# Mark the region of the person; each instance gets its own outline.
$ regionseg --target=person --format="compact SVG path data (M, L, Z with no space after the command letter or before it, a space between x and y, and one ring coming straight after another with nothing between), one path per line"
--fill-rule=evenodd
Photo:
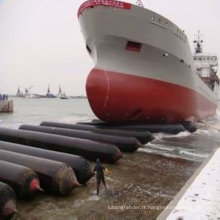
M105 188L106 191L106 186L105 182L104 171L105 169L102 165L99 159L97 158L95 167L94 168L94 172L96 172L96 176L97 190L97 195L99 195L99 189L101 182L102 182Z
M0 100L3 100L3 97L1 93L0 96Z

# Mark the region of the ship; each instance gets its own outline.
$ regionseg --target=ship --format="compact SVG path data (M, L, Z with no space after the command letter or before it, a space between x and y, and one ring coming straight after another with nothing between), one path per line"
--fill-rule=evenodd
M69 98L64 91L62 91L60 84L59 86L59 91L57 95L58 98L63 99L69 99Z
M25 88L24 98L41 98L41 95L32 93L30 93L30 90L35 86L30 86L29 88Z
M25 96L23 92L21 92L20 87L20 85L17 90L17 92L15 96L16 97L24 97Z
M84 2L79 8L78 13L78 17L87 50L94 62L94 67L90 72L87 78L86 85L86 90L89 103L95 115L103 121L114 123L143 123L152 122L175 123L183 121L199 121L215 114L217 106L219 82L217 75L217 57L203 54L201 48L202 41L199 39L195 42L196 48L195 55L191 50L188 38L185 32L175 24L163 16L155 12L144 7L141 1L129 1L125 2L112 0L90 0ZM206 62L206 65L200 64Z
M44 98L56 98L56 96L50 92L50 88L48 84L48 88L47 91L46 96L41 96Z
M15 97L24 98L38 98L43 97L41 95L37 94L30 93L30 90L34 87L32 86L28 87L30 88L25 88L25 92L23 93L20 89L20 85L17 90L17 92L15 96Z

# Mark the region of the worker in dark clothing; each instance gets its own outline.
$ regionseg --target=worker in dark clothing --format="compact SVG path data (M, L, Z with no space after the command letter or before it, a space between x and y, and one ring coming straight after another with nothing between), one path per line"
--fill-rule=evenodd
M97 195L99 195L99 191L100 183L102 182L106 190L106 187L104 173L105 168L103 167L99 159L97 159L96 162L96 166L94 168L94 172L96 172L97 189Z

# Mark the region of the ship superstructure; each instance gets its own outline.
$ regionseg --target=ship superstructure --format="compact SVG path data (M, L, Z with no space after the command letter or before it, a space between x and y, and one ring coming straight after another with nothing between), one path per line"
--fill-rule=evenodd
M215 54L205 53L203 51L203 40L201 39L202 35L198 31L197 40L194 41L195 46L195 50L193 58L194 60L196 71L197 73L200 77L213 92L217 95L218 93L219 87L218 89L219 83L219 79L217 74L218 72L218 59L216 55Z

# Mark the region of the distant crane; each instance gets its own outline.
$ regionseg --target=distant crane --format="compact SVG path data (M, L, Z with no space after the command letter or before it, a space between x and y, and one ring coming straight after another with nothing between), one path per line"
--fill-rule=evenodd
M19 85L16 95L16 97L24 97L24 95L22 91L21 93L20 87Z
M60 84L59 86L59 91L57 95L57 97L60 97L62 94L62 90Z
M48 84L48 86L47 93L45 97L48 98L56 98L56 96L51 93L50 92L50 88Z
M69 99L69 97L64 93L66 92L62 91L60 84L59 87L59 91L57 97L59 97L61 99Z
M33 85L28 88L25 88L25 96L29 95L29 91L33 88Z

